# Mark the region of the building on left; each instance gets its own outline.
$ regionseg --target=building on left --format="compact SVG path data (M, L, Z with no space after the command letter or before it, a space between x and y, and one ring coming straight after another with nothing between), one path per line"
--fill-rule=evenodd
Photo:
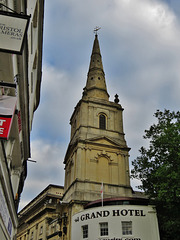
M0 239L3 240L16 239L16 231L18 223L17 212L19 201L27 174L27 160L31 157L30 144L30 134L32 127L34 113L39 104L40 98L40 93L42 69L42 54L43 32L44 6L44 0L39 1L35 0L28 1L28 0L21 1L17 0L0 0L0 42L2 42L5 36L11 36L11 39L19 40L21 36L21 27L17 20L17 27L15 27L15 21L11 21L12 25L7 21L6 25L3 21L7 18L15 15L19 18L26 16L28 19L28 25L23 40L22 49L19 55L14 53L0 49ZM12 47L11 43L7 42L7 47Z

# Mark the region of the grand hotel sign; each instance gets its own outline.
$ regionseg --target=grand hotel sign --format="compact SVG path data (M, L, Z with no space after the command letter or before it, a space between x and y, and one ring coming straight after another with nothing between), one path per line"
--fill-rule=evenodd
M110 206L98 207L87 209L78 213L74 214L72 217L72 227L71 232L72 240L78 240L83 238L83 229L85 229L88 239L101 240L159 240L159 233L156 212L153 206L135 205L112 205ZM101 224L104 224L102 229L106 228L106 231L101 231Z
M0 51L13 53L17 54L21 54L22 53L23 45L29 22L30 16L25 15L21 14L13 13L5 11L0 11Z

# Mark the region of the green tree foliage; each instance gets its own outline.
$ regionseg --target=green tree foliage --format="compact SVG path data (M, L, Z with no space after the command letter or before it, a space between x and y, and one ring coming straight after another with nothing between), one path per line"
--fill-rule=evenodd
M142 184L138 187L143 190L150 198L156 205L160 230L161 240L172 239L176 239L180 238L180 112L176 112L167 110L164 110L164 112L158 110L154 115L157 119L157 123L152 125L149 130L145 130L144 138L149 140L149 148L147 149L143 147L139 150L140 154L132 163L133 167L132 173L132 177L141 180Z

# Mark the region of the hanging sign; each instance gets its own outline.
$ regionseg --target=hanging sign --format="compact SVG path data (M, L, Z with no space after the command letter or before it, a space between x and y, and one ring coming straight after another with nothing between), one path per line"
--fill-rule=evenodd
M0 11L0 51L13 53L17 54L21 54L22 52L24 39L26 34L29 22L30 16L14 13L4 11Z
M4 139L6 140L8 139L11 127L14 113L16 104L16 97L9 96L3 95L1 96L0 97L0 139Z

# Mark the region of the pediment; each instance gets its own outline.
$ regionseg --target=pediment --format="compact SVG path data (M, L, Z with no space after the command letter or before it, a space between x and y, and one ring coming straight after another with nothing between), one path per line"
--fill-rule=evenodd
M88 143L89 142L100 144L114 146L118 147L116 146L120 146L120 144L115 141L115 140L108 137L107 137L101 136L103 137L99 137L88 139Z

